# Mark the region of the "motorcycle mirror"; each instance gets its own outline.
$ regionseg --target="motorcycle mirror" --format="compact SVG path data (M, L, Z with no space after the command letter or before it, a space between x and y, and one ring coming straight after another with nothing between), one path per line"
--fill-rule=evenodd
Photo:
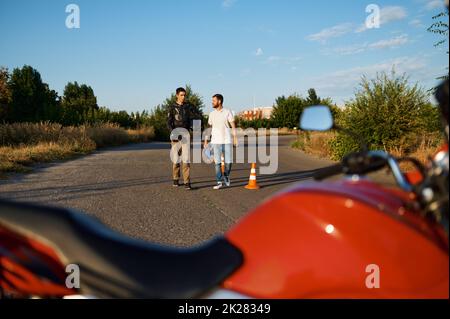
M303 110L300 120L300 129L307 131L326 131L333 128L334 124L333 117L330 108L327 106L322 105L313 106L307 107Z

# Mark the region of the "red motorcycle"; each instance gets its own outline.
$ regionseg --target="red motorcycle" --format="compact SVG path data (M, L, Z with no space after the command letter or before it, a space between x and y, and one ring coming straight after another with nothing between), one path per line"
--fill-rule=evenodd
M43 297L50 298L77 296L107 298L449 298L449 257L448 234L449 199L448 178L448 143L424 166L412 158L396 158L384 152L363 150L349 155L339 164L319 171L314 178L319 180L342 173L347 177L337 182L312 182L296 185L278 194L251 212L222 237L216 238L201 246L187 249L165 247L125 237L112 231L96 220L86 215L69 210L2 201L0 205L0 297L13 298ZM306 130L324 130L334 127L330 111L325 105L305 109L299 126ZM364 177L368 173L388 167L399 185L395 188L382 186ZM448 141L448 82L440 88L439 95L445 125L446 141ZM403 174L399 166L400 161L410 161L418 167L414 174Z

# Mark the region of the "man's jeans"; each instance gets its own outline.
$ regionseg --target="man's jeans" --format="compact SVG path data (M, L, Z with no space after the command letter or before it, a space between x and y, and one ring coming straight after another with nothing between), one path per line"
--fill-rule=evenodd
M231 170L233 156L232 149L233 151L232 144L213 144L214 159L215 163L215 167L216 179L218 183L223 181L223 177L221 168L221 164L222 160L221 161L222 153L224 156L225 165L224 176L227 178L229 178Z

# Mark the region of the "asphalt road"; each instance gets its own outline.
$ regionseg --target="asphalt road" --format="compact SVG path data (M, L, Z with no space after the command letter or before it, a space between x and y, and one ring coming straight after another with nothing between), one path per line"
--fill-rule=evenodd
M142 239L160 243L181 246L188 246L199 243L215 235L225 232L250 210L270 196L291 184L309 180L312 170L329 165L330 161L315 158L290 148L289 144L295 137L287 136L279 139L279 171L273 175L258 176L258 182L262 188L257 191L249 191L244 188L248 181L250 170L250 164L234 164L232 172L232 187L215 192L211 187L215 184L213 164L193 164L191 170L193 190L188 192L183 188L173 188L171 178L171 164L169 156L170 144L161 142L129 145L97 151L90 155L67 161L42 165L29 174L13 174L6 180L0 180L0 197L22 201L41 203L78 209L97 218L114 229L125 234Z

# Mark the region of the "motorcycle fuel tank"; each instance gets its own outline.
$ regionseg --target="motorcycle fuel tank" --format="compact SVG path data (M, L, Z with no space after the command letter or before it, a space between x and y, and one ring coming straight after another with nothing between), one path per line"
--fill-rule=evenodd
M388 189L366 180L354 181L347 180L333 183L311 183L296 186L263 203L227 233L226 237L244 253L244 265L223 283L224 288L246 295L259 298L449 298L449 267L448 242L441 233L437 225L432 225L411 208L412 195L396 190Z

